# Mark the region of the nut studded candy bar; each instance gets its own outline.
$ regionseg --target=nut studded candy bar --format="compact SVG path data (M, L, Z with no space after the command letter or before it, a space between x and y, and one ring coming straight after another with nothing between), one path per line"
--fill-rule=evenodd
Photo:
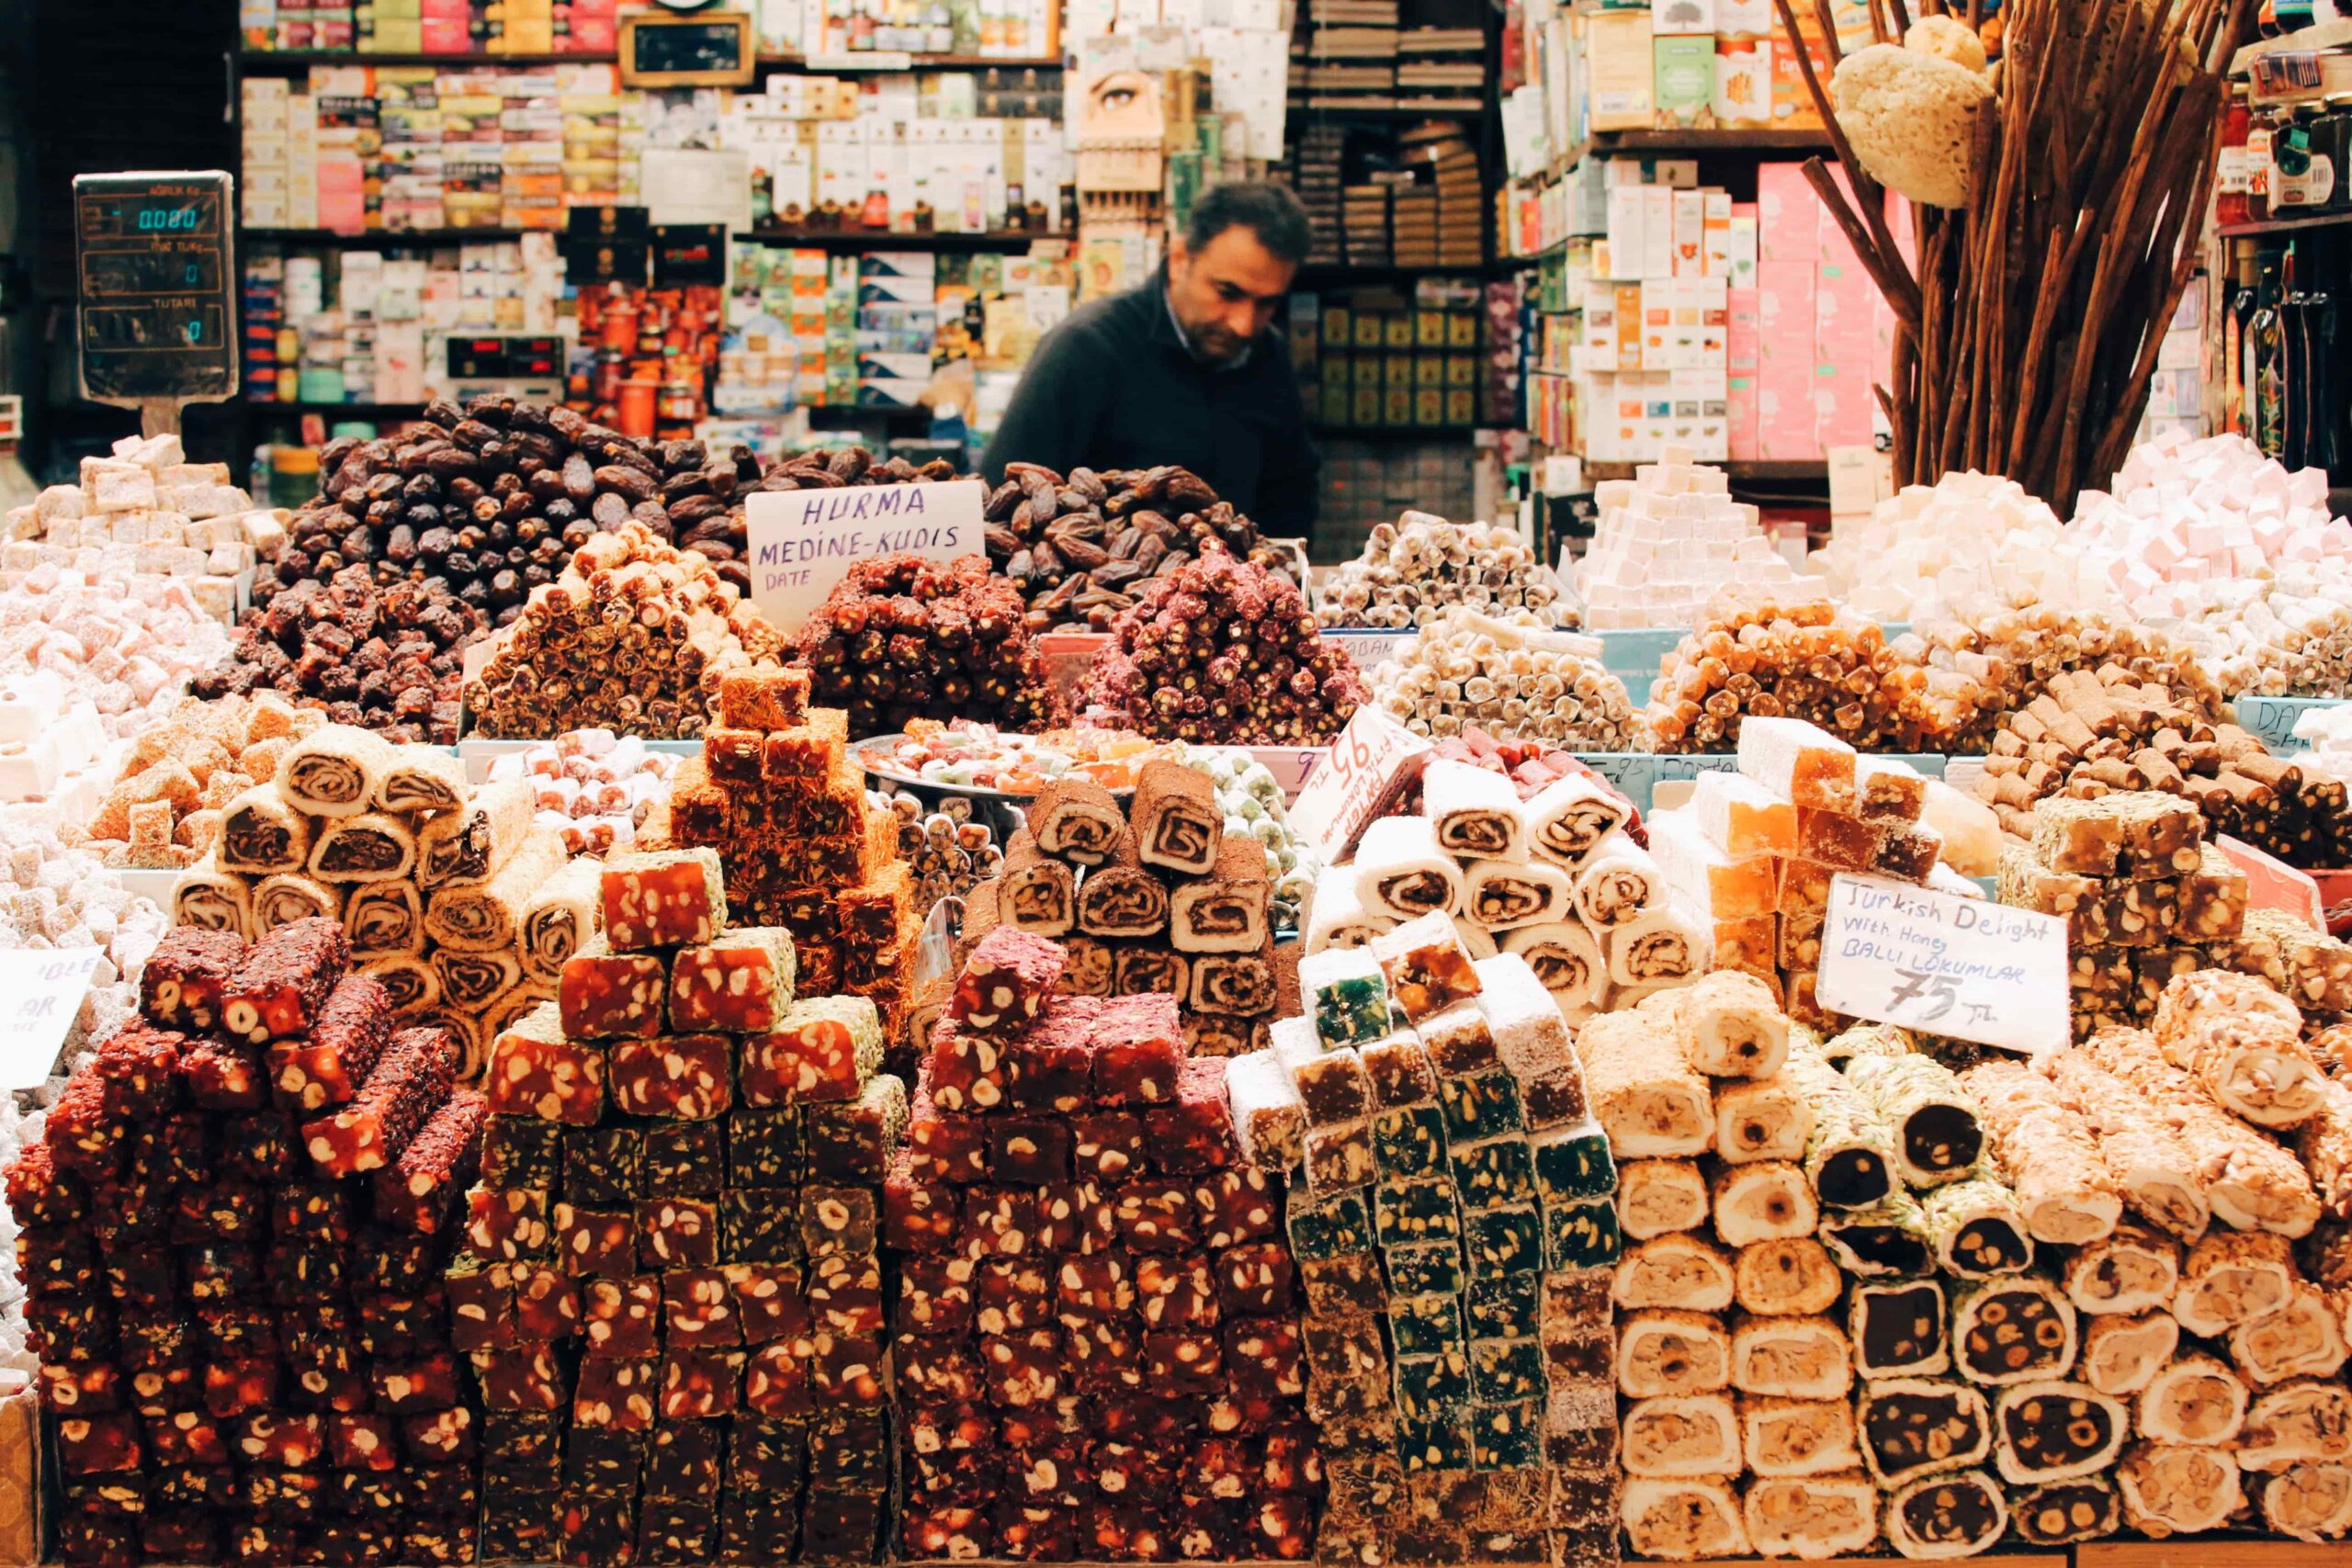
M310 1113L353 1100L382 1055L391 1035L392 1008L390 997L377 981L363 975L346 976L331 993L306 1039L269 1046L272 1088L279 1102Z
M1330 948L1300 960L1299 983L1317 1037L1327 1049L1370 1043L1387 1034L1389 1026L1388 986L1378 959L1368 950Z
M792 1002L795 967L791 933L782 927L736 928L711 943L681 948L673 959L669 1001L671 1029L682 1033L710 1032L760 1033L776 1029Z
M332 1176L352 1175L382 1168L399 1158L432 1113L447 1099L454 1081L458 1050L455 1035L444 1027L406 1029L394 1035L382 1058L349 1105L303 1124L303 1142L314 1164Z
M605 1055L603 1049L570 1041L555 1004L542 1004L501 1032L493 1040L483 1086L491 1111L501 1117L531 1118L579 1127L592 1126L601 1118L605 1096Z
M1385 981L1388 993L1411 1023L1418 1024L1453 1005L1479 996L1481 980L1452 919L1442 912L1432 910L1374 938L1370 948Z
M967 959L948 1004L948 1017L975 1034L1016 1035L1035 1019L1057 988L1068 959L1060 945L1010 926L999 926L981 938Z
M718 1034L683 1034L617 1042L607 1055L608 1094L614 1109L631 1116L707 1122L724 1113L732 1102L733 1078L730 1041Z
M341 925L332 919L313 916L274 929L248 951L225 986L220 1001L220 1027L229 1037L255 1045L306 1033L349 966L349 946Z
M740 1085L744 1104L754 1108L855 1099L868 1079L879 1071L885 1048L881 1021L873 1000L861 997L804 998L792 1003L770 1032L755 1033L742 1043Z
M447 1220L456 1194L464 1190L477 1169L485 1125L490 1122L487 1100L478 1092L458 1089L436 1110L394 1163L378 1172L375 1179L373 1212L379 1223L421 1235L436 1234Z
M212 1030L220 1021L220 1007L229 984L248 950L243 937L232 932L183 925L167 931L152 953L140 978L140 1010L142 1016L164 1027L198 1032Z
M1102 1005L1093 1029L1094 1049L1092 1080L1094 1103L1106 1108L1138 1108L1175 1100L1183 1055L1182 1024L1175 997L1162 992L1117 998Z
M599 882L603 929L609 946L620 952L712 942L728 925L721 863L715 850L695 849L617 854L608 858Z

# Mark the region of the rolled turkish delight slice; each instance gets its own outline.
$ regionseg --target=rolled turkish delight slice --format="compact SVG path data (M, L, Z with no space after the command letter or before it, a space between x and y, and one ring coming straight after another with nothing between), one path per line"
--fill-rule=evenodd
M1157 761L1147 763L1138 774L1130 818L1135 843L1143 864L1190 876L1206 875L1214 866L1223 834L1224 816L1216 804L1214 788L1206 774L1171 761Z
M1713 1137L1713 1110L1706 1079L1688 1065L1668 1022L1637 1010L1597 1016L1584 1027L1577 1044L1592 1113L1610 1133L1612 1149L1620 1157L1693 1156L1708 1151Z
M1557 919L1568 912L1571 894L1568 873L1543 863L1473 862L1464 872L1464 918L1492 933Z
M1001 900L1014 924L1043 935L1066 935L1072 928L1099 939L1154 939L1170 930L1170 900L1167 885L1137 860L1133 840L1120 840L1110 861L1089 870L1072 895L1070 868L1044 855L1024 834L1017 834L1007 849ZM1236 846L1256 855L1262 876L1262 851L1251 840Z
M183 872L174 894L172 913L177 928L192 927L242 936L253 930L250 886L245 877L220 870L218 844L204 859Z
M2035 1064L2055 1088L2061 1104L2083 1121L2108 1177L2135 1214L2174 1235L2191 1240L2203 1234L2211 1214L2205 1187L2187 1146L2175 1128L2160 1121L2151 1104L2134 1089L2077 1052L2053 1053Z
M417 838L406 821L381 812L366 812L354 817L326 819L315 839L308 864L311 874L326 882L365 884L408 877L417 860Z
M2244 1420L2236 1451L2242 1470L2277 1472L2306 1465L2352 1463L2352 1391L2339 1382L2297 1379L2266 1391L2253 1400Z
M1526 925L1510 931L1502 940L1501 950L1525 960L1558 1007L1567 1010L1589 1010L1598 1005L1607 976L1606 962L1596 941L1578 920L1566 919Z
M140 977L140 1010L147 1019L164 1027L192 1032L209 1031L218 1021L223 995L247 949L243 938L236 931L182 925L163 934Z
M1694 1161L1677 1159L1634 1160L1618 1166L1617 1205L1624 1235L1638 1240L1696 1228L1707 1223L1710 1195L1706 1179Z
M1743 1497L1743 1515L1753 1549L1764 1556L1817 1558L1842 1556L1869 1548L1878 1538L1878 1489L1859 1470L1798 1478L1765 1478L1749 1481Z
M1993 1275L2021 1271L2031 1265L2034 1247L2013 1192L1995 1179L1980 1176L1933 1190L1921 1203L1938 1261L1946 1270L1964 1279L1983 1279Z
M1826 1248L1810 1235L1756 1242L1740 1247L1735 1265L1736 1298L1742 1308L1760 1315L1804 1315L1824 1313L1836 1302L1841 1286L1838 1269Z
M1864 1278L1914 1276L1933 1270L1933 1246L1925 1213L1908 1192L1896 1190L1880 1203L1864 1209L1826 1212L1817 1227L1820 1238L1845 1271Z
M395 749L390 763L383 772L370 804L383 811L414 815L458 810L464 805L470 792L463 763L451 753L428 746L404 745Z
M1040 790L1027 810L1028 822L1039 848L1053 858L1079 865L1092 866L1105 863L1127 831L1126 820L1112 793L1093 779L1074 775L1052 781Z
M1844 1331L1825 1316L1740 1316L1734 1320L1731 1343L1731 1383L1743 1393L1804 1399L1842 1398L1852 1384L1853 1368L1850 1347Z
M2064 1375L2074 1368L2077 1346L2075 1310L2052 1281L2034 1277L2015 1277L1978 1282L1962 1287L1955 1294L1951 1325L1952 1357L1959 1373L1972 1382L1989 1386L2021 1384Z
M1268 881L1265 852L1255 839L1234 837L1221 845L1216 864L1209 876L1181 885L1168 894L1167 914L1171 943L1180 953L1257 953L1267 938L1272 884ZM1091 876L1080 899L1080 924L1084 929L1088 908L1087 895L1093 883Z
M1824 1476L1849 1470L1858 1470L1861 1462L1853 1404L1846 1399L1811 1400L1763 1395L1742 1395L1736 1404L1747 1468L1761 1477Z
M274 783L254 785L234 797L222 809L218 863L220 871L257 875L301 871L308 863L313 831L309 818L287 800Z
M1369 910L1359 897L1353 878L1343 874L1321 878L1307 910L1302 946L1306 954L1312 955L1332 947L1348 948L1363 946L1377 935L1398 923L1387 916Z
M1767 1078L1718 1084L1714 1089L1716 1155L1729 1164L1759 1160L1803 1160L1814 1125L1813 1110L1791 1077L1778 1073Z
M1633 1556L1682 1562L1744 1555L1752 1551L1732 1474L1714 1477L1636 1478L1626 1481L1620 1504L1622 1528Z
M1666 1308L1704 1312L1728 1311L1734 1298L1733 1259L1701 1235L1686 1233L1672 1233L1637 1243L1627 1250L1614 1269L1611 1299L1624 1309Z
M2126 1314L2164 1308L2173 1301L2180 1280L2181 1256L2178 1245L2153 1229L2127 1223L2109 1237L2074 1251L2065 1260L2063 1278L2070 1300L2084 1313Z
M426 944L423 902L414 885L405 880L369 883L354 888L345 906L342 918L356 961L386 956L423 954Z
M1372 1043L1388 1033L1388 987L1379 962L1370 951L1331 949L1302 959L1299 965L1300 988L1317 1036L1327 1050Z
M1465 889L1460 865L1437 844L1433 825L1425 818L1391 817L1374 821L1363 836L1355 855L1354 884L1358 900L1366 911L1400 922L1432 912L1453 916L1464 908Z
M1998 1483L1982 1471L1971 1469L1912 1481L1894 1490L1887 1499L1883 1530L1889 1541L1903 1556L1924 1560L1944 1560L1977 1555L1996 1543L2007 1528L2007 1503Z
M948 1016L973 1032L985 1035L1012 1035L1026 1028L1037 1016L1054 991L1067 963L1065 951L1054 942L1011 926L999 926L981 938L967 958L948 1007Z
M1929 1056L1911 1054L1898 1055L1861 1055L1847 1062L1847 1079L1896 1134L1897 1171L1915 1189L1959 1179L1978 1163L1984 1141L1974 1101L1951 1071Z
M1615 1371L1619 1392L1632 1398L1718 1393L1730 1385L1732 1348L1730 1337L1717 1319L1696 1311L1664 1310L1630 1313L1618 1325Z
M1601 942L1611 982L1626 987L1659 986L1690 978L1704 971L1709 961L1705 923L1681 904L1668 901L1643 910L1601 932Z
M341 885L322 883L306 874L288 873L265 877L253 889L253 928L257 936L303 919L319 919L339 921L345 888Z
M2244 1505L2237 1466L2227 1450L2146 1441L2132 1443L2115 1472L2126 1527L2161 1540L2175 1534L2195 1534L2217 1529Z
M428 962L441 983L442 1000L447 1012L476 1019L496 998L520 985L520 964L510 952L469 953L445 944L435 949Z
M1728 1247L1742 1247L1762 1241L1812 1236L1820 1219L1816 1202L1802 1169L1791 1162L1770 1161L1724 1167L1711 1183L1713 1218L1717 1236Z
M2286 1305L2298 1278L2290 1247L2284 1238L2266 1233L2215 1232L2192 1246L2182 1262L2170 1306L2184 1331L2204 1337L2220 1337L2237 1325L2278 1311Z
M615 952L710 942L728 926L721 863L715 850L700 848L650 852L632 852L609 856L600 880L600 904L605 940Z
M2161 1311L2139 1315L2104 1315L2092 1318L2081 1330L2082 1346L2076 1368L2083 1380L2102 1393L2118 1396L2134 1393L2145 1387L2173 1358L2179 1345L2180 1332L2177 1321Z
M1778 861L1769 853L1740 859L1728 854L1709 840L1694 816L1680 811L1653 815L1647 825L1650 850L1669 894L1713 920L1736 920L1771 914L1776 908L1779 879Z
M1440 848L1463 859L1522 863L1527 857L1527 811L1509 776L1472 764L1440 759L1429 763L1423 774L1424 814L1430 819Z
M382 781L394 761L395 749L376 733L347 725L323 725L300 739L279 758L275 782L289 807L313 817L338 818L357 815L377 798Z
M2212 1212L2240 1229L2263 1229L2290 1237L2307 1235L2319 1218L2319 1202L2308 1174L2289 1151L2222 1111L2188 1074L2164 1061L2151 1037L2136 1031L2110 1029L2098 1032L2076 1050L2139 1091L2179 1134L2195 1164L2195 1174L2204 1179Z
M1894 1132L1851 1085L1811 1047L1792 1044L1782 1071L1812 1108L1815 1122L1803 1162L1822 1203L1831 1208L1861 1209L1884 1201L1894 1188L1897 1154Z
M2343 1367L2347 1356L2345 1315L2340 1298L2308 1281L2297 1281L2281 1309L2237 1326L2228 1337L2233 1360L2259 1386L2300 1376L2333 1378Z
M1848 1326L1859 1370L1865 1378L1935 1376L1950 1371L1951 1359L1946 1330L1946 1301L1942 1284L1932 1278L1879 1281L1857 1280L1848 1300Z
M1571 872L1579 868L1593 848L1623 825L1630 814L1630 803L1595 776L1573 771L1545 785L1524 804L1528 850L1534 855Z
M2278 1474L2264 1478L2256 1491L2265 1523L2273 1530L2307 1541L2338 1541L2352 1529L2352 1466L2341 1463L2299 1464Z
M1736 753L1738 772L1780 797L1802 807L1850 813L1857 807L1856 756L1853 748L1810 723L1799 719L1747 716L1742 718Z
M1918 1476L1983 1461L1992 1451L1991 1413L1982 1392L1973 1386L1944 1379L1904 1378L1871 1381L1864 1385L1857 1405L1865 1464L1882 1485L1892 1488Z
M1620 1449L1627 1474L1646 1477L1702 1476L1737 1473L1741 1468L1740 1436L1732 1400L1724 1394L1653 1398L1630 1404L1621 1418Z
M232 1038L255 1044L306 1033L349 966L348 942L340 926L327 919L310 919L276 928L249 949L223 988L220 1004L220 1028Z
M2225 1445L2237 1436L2246 1418L2251 1394L2245 1380L2226 1362L2213 1355L2194 1353L2177 1358L2154 1371L2135 1397L2138 1434L2154 1441Z
M360 966L360 972L382 986L397 1016L412 1020L439 1006L443 998L441 979L433 968L417 956L402 954L372 960Z
M1305 1107L1287 1069L1271 1051L1256 1051L1229 1060L1225 1077L1235 1134L1245 1159L1270 1176L1287 1174L1303 1159L1306 1122Z
M549 983L560 978L565 963L594 935L602 863L585 857L571 862L532 893L525 906L518 934L517 953L526 976Z
M2301 1015L2295 1005L2258 979L2221 970L2202 970L2171 980L2158 1002L2151 1033L2166 1062L2189 1073L2222 1107L2258 1125L2280 1129L2304 1122L2319 1110L2325 1080L2301 1037Z
M399 1159L419 1130L448 1097L458 1066L458 1043L446 1028L408 1028L392 1036L382 1055L351 1102L332 1113L303 1123L303 1143L314 1164L330 1175L345 1176L383 1168Z
M2081 1246L2109 1235L2121 1216L2122 1196L2101 1160L2097 1143L2084 1119L2063 1102L2053 1083L2023 1063L1988 1058L1961 1076L1962 1087L1973 1100L1980 1123L1987 1133L1997 1170L2015 1190L2029 1230L2037 1241Z
M1577 873L1572 893L1577 915L1597 933L1631 921L1665 898L1664 881L1650 853L1621 830L1595 848Z
M2120 1525L2120 1501L2109 1477L2090 1476L2016 1490L2008 1500L2013 1526L2021 1540L2035 1546L2058 1546L2114 1534Z
M2316 1193L2326 1213L2338 1218L2352 1217L2352 1089L2340 1081L2326 1085L2318 1111L2296 1132L2295 1151L2312 1178Z
M527 780L504 780L483 786L459 809L427 820L418 832L418 881L426 889L479 884L490 880L534 830L534 792Z

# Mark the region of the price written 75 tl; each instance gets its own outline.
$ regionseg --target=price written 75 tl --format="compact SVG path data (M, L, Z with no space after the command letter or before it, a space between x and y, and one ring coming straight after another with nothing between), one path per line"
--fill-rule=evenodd
M1889 995L1889 1010L1916 1002L1926 1009L1916 1015L1920 1023L1935 1022L1948 1016L1956 1005L1964 1007L1962 1017L1969 1024L1990 1022L1994 1010L1984 1003L1960 1003L1956 980L1948 976L1935 975L1906 968L1897 968L1898 980Z

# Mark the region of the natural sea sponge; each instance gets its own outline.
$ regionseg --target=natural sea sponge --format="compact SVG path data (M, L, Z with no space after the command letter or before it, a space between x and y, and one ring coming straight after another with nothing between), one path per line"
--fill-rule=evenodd
M1838 123L1867 172L1886 187L1923 205L1959 209L1966 204L1976 115L1995 112L1993 92L1979 74L1946 58L1879 43L1845 57L1837 69L1832 85Z
M1977 73L1985 71L1988 58L1983 43L1976 33L1954 17L1937 15L1920 17L1903 36L1902 44L1906 51L1944 59Z

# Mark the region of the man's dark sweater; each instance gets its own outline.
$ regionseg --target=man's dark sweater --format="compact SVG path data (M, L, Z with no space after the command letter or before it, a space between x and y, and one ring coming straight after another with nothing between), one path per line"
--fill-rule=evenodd
M1316 518L1320 459L1308 440L1304 411L1284 340L1272 329L1260 335L1242 365L1221 370L1196 360L1170 315L1163 274L1132 291L1089 303L1045 335L982 461L987 476L1000 480L1006 463L1022 460L1062 471L1080 465L1102 471L1175 464L1192 470L1269 533L1304 535Z

